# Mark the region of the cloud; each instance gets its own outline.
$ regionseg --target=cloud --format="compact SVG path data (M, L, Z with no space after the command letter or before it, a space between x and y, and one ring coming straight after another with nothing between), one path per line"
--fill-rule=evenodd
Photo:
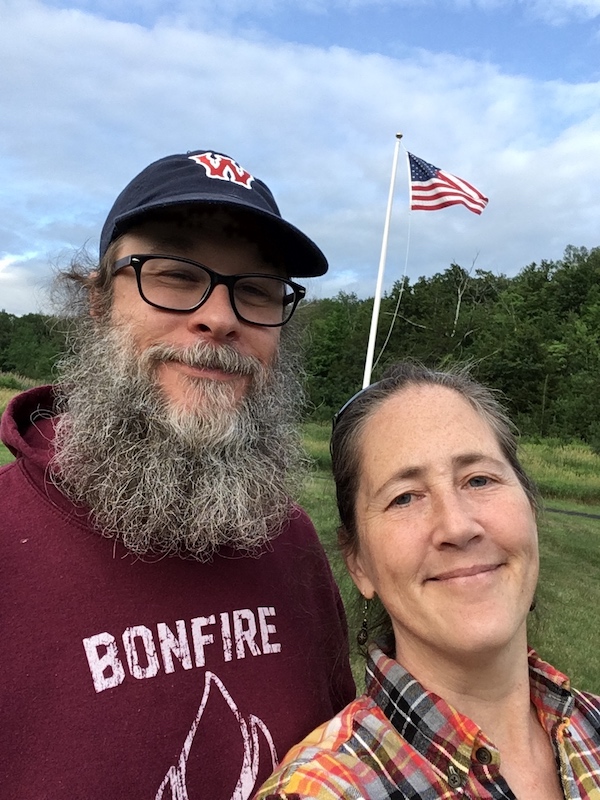
M26 253L17 255L6 255L0 259L0 309L18 315L43 311L45 302L44 289L48 282L48 277L45 281L40 275L40 267L44 268L45 273L45 266L35 253Z
M245 32L198 30L164 19L148 26L26 0L18 4L0 0L0 72L12 78L0 84L0 255L41 254L13 273L12 298L20 310L32 280L47 281L50 263L61 251L87 243L93 251L109 206L126 182L149 162L168 153L207 146L227 152L271 186L285 215L318 241L331 261L330 275L311 284L315 295L345 290L373 294L396 130L402 130L406 147L427 160L474 183L490 197L490 205L479 219L462 209L412 214L409 274L414 277L443 270L454 261L512 273L533 259L559 258L566 244L597 246L600 169L594 148L600 132L600 83L542 82L505 74L494 64L424 51L406 50L398 59L333 47L300 46ZM388 271L390 284L402 268L408 227L406 173L402 165L398 177Z
M552 24L564 24L573 19L577 20L582 19L595 19L600 16L600 0L521 0L524 4L526 8L531 8L531 10L541 18Z

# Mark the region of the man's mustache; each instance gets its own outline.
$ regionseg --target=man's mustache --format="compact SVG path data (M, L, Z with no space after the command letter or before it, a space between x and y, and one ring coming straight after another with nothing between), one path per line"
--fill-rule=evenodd
M265 367L255 356L243 355L230 345L222 345L216 346L200 341L185 347L177 347L173 345L159 343L148 347L142 355L140 362L151 367L155 366L160 363L175 361L193 368L208 369L216 369L228 373L256 376Z

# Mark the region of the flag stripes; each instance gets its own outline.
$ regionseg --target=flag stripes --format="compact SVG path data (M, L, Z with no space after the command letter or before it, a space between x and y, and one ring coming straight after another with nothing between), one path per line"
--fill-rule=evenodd
M408 152L410 171L410 209L432 211L459 204L463 205L476 214L480 214L488 202L488 198L468 182L434 166Z

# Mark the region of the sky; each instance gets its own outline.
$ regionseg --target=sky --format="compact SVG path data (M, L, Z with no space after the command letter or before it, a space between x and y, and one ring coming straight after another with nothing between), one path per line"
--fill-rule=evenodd
M272 188L284 216L316 240L330 261L328 275L307 281L310 299L333 296L342 291L365 297L374 295L397 131L403 134L395 185L384 289L406 273L411 281L440 272L454 264L511 276L531 262L560 259L566 246L600 247L600 0L227 0L217 3L206 0L0 0L0 308L15 314L52 310L47 295L53 272L84 246L95 257L100 229L115 198L130 179L152 161L167 154L198 149L224 151ZM481 217L459 206L433 212L409 211L406 149L429 162L472 183L490 199Z

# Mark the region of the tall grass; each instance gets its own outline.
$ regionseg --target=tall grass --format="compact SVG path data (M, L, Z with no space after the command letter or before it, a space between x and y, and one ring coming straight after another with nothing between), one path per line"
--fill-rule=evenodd
M0 413L4 413L3 412L15 393L13 390L5 388L0 387Z
M564 499L590 504L600 504L600 457L592 452L591 448L582 443L563 443L558 440L547 439L540 442L522 442L521 455L524 466L536 481L544 497Z
M15 393L35 386L38 382L13 372L0 372L0 389L11 390Z
M8 372L9 373L0 372L0 415L4 410L14 395L21 391L31 388L36 385L36 381L27 378L16 373Z
M2 414L13 396L19 392L32 387L36 385L36 381L26 378L15 373L4 373L0 372L0 415ZM0 441L0 466L8 463L13 460L13 456Z

